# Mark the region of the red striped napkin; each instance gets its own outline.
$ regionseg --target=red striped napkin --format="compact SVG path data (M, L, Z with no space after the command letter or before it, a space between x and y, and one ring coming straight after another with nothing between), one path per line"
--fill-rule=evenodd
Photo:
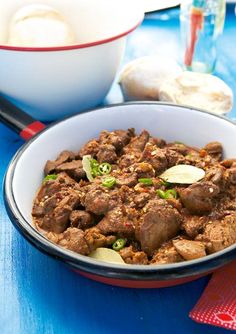
M228 265L220 269L214 273L212 277L200 299L193 309L189 315L192 319L200 323L208 324L217 326L232 330L236 330L236 260Z

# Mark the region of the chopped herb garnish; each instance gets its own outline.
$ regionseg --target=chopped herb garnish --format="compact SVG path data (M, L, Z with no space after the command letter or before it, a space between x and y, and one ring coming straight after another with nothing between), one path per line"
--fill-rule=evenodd
M152 185L153 183L152 179L150 178L140 178L139 177L138 182L142 183L146 185Z
M115 251L119 251L120 250L124 247L126 243L126 239L120 238L118 239L113 243L112 247Z
M102 185L109 188L113 187L116 183L116 181L115 177L109 176L111 177L107 177L102 180Z
M57 176L56 174L49 174L44 178L43 182L45 182L51 180L56 180Z

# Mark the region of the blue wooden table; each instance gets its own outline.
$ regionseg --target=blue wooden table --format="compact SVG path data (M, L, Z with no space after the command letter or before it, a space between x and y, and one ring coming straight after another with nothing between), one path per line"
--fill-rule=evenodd
M143 334L173 334L177 333L214 334L226 333L226 330L198 324L189 319L188 314L202 293L210 277L206 277L184 285L165 289L139 290L107 286L84 278L70 271L60 263L40 253L29 244L22 237L13 227L5 212L2 195L0 201L0 334L7 334L98 334L124 334L128 333ZM143 23L129 38L124 63L136 57L157 52L174 55L179 60L179 35L178 8L162 12L149 14ZM236 45L235 41L236 31L236 17L234 16L233 5L228 6L225 30L219 42L218 61L216 73L228 83L236 93ZM0 176L2 180L9 161L15 152L24 143L13 133L0 124ZM118 85L114 84L107 98L105 103L120 102L122 99ZM235 107L229 117L236 118L236 109Z

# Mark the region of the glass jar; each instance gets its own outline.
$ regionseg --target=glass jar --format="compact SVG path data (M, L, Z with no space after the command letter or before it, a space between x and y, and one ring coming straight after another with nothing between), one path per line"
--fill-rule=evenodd
M183 64L185 69L198 72L209 73L213 72L214 70L217 57L216 50L216 40L223 30L224 24L226 3L225 0L183 0L181 3L180 17L181 31L181 35L183 50Z

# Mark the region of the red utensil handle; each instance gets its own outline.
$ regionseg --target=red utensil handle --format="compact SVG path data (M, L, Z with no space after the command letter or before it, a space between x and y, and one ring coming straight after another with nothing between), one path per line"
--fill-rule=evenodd
M0 121L10 128L15 132L19 134L24 140L28 140L46 127L45 124L41 123L41 122L36 120L25 112L16 106L11 102L4 97L0 95Z

